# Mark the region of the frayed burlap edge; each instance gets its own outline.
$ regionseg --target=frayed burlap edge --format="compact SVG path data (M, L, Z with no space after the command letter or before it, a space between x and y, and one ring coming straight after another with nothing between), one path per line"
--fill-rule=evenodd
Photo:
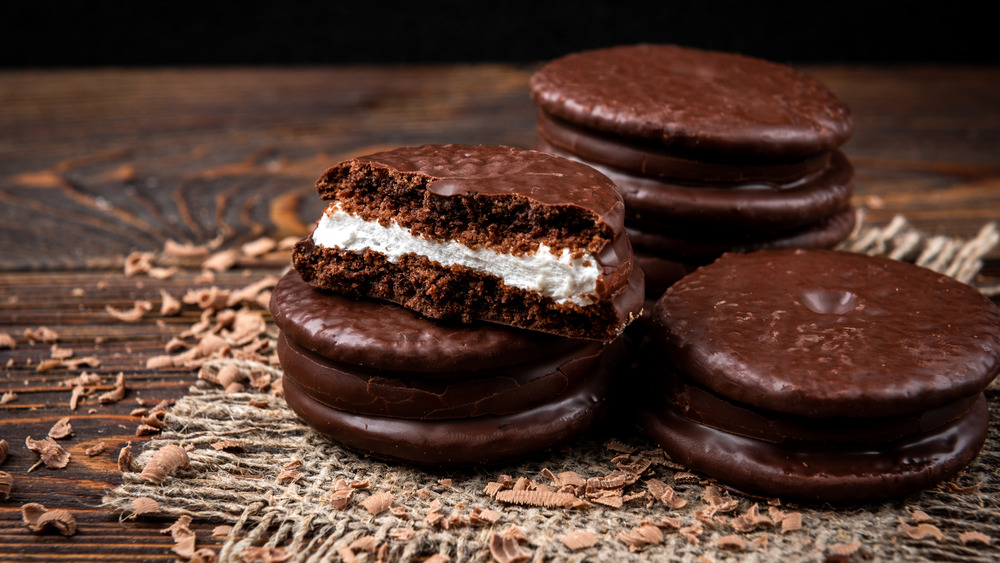
M264 393L226 393L202 383L172 407L163 432L148 443L134 465L141 469L162 446L174 443L189 448L190 466L169 477L162 485L149 485L134 472L123 473L123 484L107 494L103 505L128 516L134 498L147 496L159 502L161 515L183 515L233 525L219 554L219 561L243 561L247 546L267 545L282 549L289 561L389 560L414 562L440 553L453 561L490 561L489 537L515 525L525 536L518 548L531 561L614 561L665 560L814 561L845 553L856 559L993 561L1000 558L996 530L1000 529L1000 438L995 421L980 456L952 481L902 499L851 507L780 506L781 513L801 513L802 528L783 531L779 524L761 524L749 531L737 531L730 521L757 504L766 515L766 501L732 494L738 505L723 514L713 514L705 495L708 479L691 480L672 464L654 465L622 490L628 500L619 508L595 504L579 510L502 504L484 491L505 474L545 485L547 472L573 471L586 478L607 476L618 467L622 450L655 451L656 446L638 433L600 427L575 443L509 465L445 471L383 462L345 450L311 431L286 407L283 400ZM840 248L918 263L969 283L974 281L985 255L997 245L997 228L991 222L969 241L925 236L899 216L884 227L865 227L861 214L854 235ZM672 486L687 504L673 510L645 493L652 478ZM637 545L622 539L644 524L658 523L663 539ZM561 541L566 534L583 530L594 534L597 544L573 551ZM356 486L346 507L335 509L331 495L338 479ZM384 493L391 495L391 509L373 513L365 507L365 499ZM1000 387L996 382L986 391L991 411L1000 413ZM210 444L228 440L239 443L242 451L216 451ZM483 509L500 514L494 523L471 517ZM674 519L688 534L662 524L664 518ZM979 287L986 294L998 294L1000 287ZM237 362L240 370L261 369L245 362ZM357 546L377 546L373 552ZM215 360L215 369L227 362Z

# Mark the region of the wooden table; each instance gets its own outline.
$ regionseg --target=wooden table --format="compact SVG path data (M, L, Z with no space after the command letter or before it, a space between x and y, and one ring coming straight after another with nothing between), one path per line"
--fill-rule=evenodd
M0 468L15 475L10 500L0 501L0 560L173 560L170 537L158 533L170 520L119 521L119 515L96 508L104 490L121 482L116 460L119 449L134 436L137 420L127 414L138 405L181 396L195 379L194 371L145 369L145 359L162 353L164 343L198 317L193 313L126 324L107 315L105 305L128 309L136 299L158 300L160 287L179 295L194 282L199 270L186 268L167 280L123 276L123 257L136 250L160 251L166 239L203 243L222 236L224 249L264 236L301 235L322 210L311 184L326 167L346 157L379 148L428 143L489 143L531 146L535 112L526 90L531 67L479 65L424 67L272 68L25 71L0 71L0 330L17 338L16 349L0 349L0 394L12 389L18 398L0 407L0 437L10 442L11 456ZM845 149L857 169L857 201L870 207L866 220L880 225L901 212L920 230L969 238L987 221L1000 219L1000 68L870 68L825 66L805 68L839 93L855 112L856 133ZM108 383L121 370L129 381L126 399L114 404L87 403L70 412L68 389L57 384L83 370L100 373ZM38 458L24 447L25 437L42 438L56 420L69 416L76 434L62 443L74 456L66 469L31 468ZM34 534L21 523L21 505L32 502L71 510L80 524L77 535ZM50 356L51 344L26 342L24 331L44 325L59 332L59 346L100 360L99 367L37 371L38 362ZM289 257L279 252L246 261L217 277L216 285L235 288L283 269ZM1000 253L991 254L983 272L994 284L1000 276ZM210 523L195 523L199 546L211 546ZM110 446L105 453L89 458L83 451L100 440Z

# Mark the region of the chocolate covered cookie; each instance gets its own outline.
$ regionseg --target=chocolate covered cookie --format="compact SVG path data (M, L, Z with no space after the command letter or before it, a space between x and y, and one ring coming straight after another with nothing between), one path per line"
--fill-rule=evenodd
M948 478L973 459L985 440L988 416L982 391L1000 370L1000 310L974 289L930 270L886 259L826 250L770 250L726 255L710 265L700 268L669 288L655 306L647 366L650 384L658 395L641 417L645 429L672 457L737 489L764 495L817 500L863 499L906 494Z
M281 278L273 291L270 308L279 330L278 354L284 371L285 394L288 405L314 429L351 448L383 458L431 465L499 462L562 443L587 429L605 410L605 398L612 369L621 359L621 341L610 344L534 332L482 322L465 323L436 320L391 303L336 294L306 284L295 270Z
M851 136L852 124L849 109L833 92L817 81L791 68L754 58L669 45L631 45L592 50L564 56L543 66L531 79L531 95L538 108L536 148L585 162L609 176L619 187L626 203L626 221L629 227L684 238L694 243L711 242L728 251L746 250L745 240L763 241L762 248L780 246L797 232L817 225L848 209L853 186L853 168L838 148ZM633 241L634 250L645 258L676 263L690 263ZM830 247L846 237L850 229L838 239L797 238L802 247ZM661 278L670 268L647 271L648 288L658 288L675 280Z
M330 168L316 184L320 196L331 203L313 232L295 247L294 265L308 283L346 295L384 299L437 319L482 320L564 336L611 342L641 311L643 290L641 271L633 267L632 251L623 227L624 204L614 184L599 172L573 161L538 152L499 146L446 145L404 148L349 160Z

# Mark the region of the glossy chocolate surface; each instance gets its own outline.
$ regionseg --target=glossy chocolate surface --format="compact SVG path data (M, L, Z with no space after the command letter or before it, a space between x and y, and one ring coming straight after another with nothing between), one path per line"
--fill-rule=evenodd
M725 255L674 284L657 303L652 316L663 354L685 375L706 388L733 401L781 413L812 417L846 416L877 418L919 413L981 392L1000 370L1000 310L975 289L933 271L889 259L829 250L779 250Z
M604 175L587 166L542 152L504 146L480 145L427 145L418 147L406 147L359 157L332 167L317 182L317 189L322 197L340 168L353 166L357 163L369 163L377 167L430 177L427 189L432 194L443 197L470 194L489 196L519 196L550 206L569 206L582 208L589 211L618 232L623 220L623 203L614 186Z
M275 323L282 332L302 347L330 360L379 370L422 373L426 377L450 378L454 372L465 373L506 367L587 347L593 343L486 323L465 324L435 321L410 310L381 301L350 298L315 288L304 282L294 269L280 279L272 293L270 310Z
M550 146L564 153L574 155L583 161L597 163L615 170L644 177L668 178L675 182L688 183L704 183L726 185L751 183L786 184L820 172L829 164L830 152L791 159L778 159L742 158L738 155L729 155L717 160L704 160L705 155L683 151L670 151L650 143L640 143L579 127L556 117L539 112L537 123L538 135Z
M689 185L616 171L595 163L588 163L612 179L620 190L625 201L628 220L663 225L677 229L686 229L692 238L714 233L720 229L732 232L745 230L758 235L771 234L803 226L826 218L849 205L854 186L854 169L841 152L831 154L829 165L819 173L789 184L775 185L754 183L737 186ZM537 147L570 158L577 158L539 140Z
M834 446L827 443L786 445L771 443L729 433L694 422L665 404L642 413L642 427L671 457L688 466L716 478L724 485L749 493L781 498L820 501L841 501L883 498L902 495L927 488L954 475L974 458L985 441L988 428L988 414L985 400L981 394L968 414L933 431L873 447L869 444L842 444Z
M604 346L597 343L548 358L495 370L486 369L470 373L455 371L450 379L421 379L419 374L381 371L327 360L290 342L281 334L278 339L277 350L285 377L316 400L335 409L364 415L429 420L512 414L530 409L555 399L587 377L596 374Z
M557 445L576 437L590 426L605 410L605 395L608 384L608 375L589 378L556 400L517 414L446 420L425 421L358 415L331 408L317 401L291 382L285 387L285 398L291 408L308 424L317 431L350 448L381 458L425 465L476 465L509 461L532 452Z
M681 233L664 233L654 229L647 230L646 225L636 225L626 228L637 256L640 252L689 261L702 261L706 263L726 252L748 252L764 249L809 248L831 248L847 238L851 233L855 225L855 210L851 205L827 218L827 219L786 232L778 233L766 238L755 237L746 233L736 233L722 232L710 238L690 238Z
M531 97L542 111L581 127L627 138L652 142L667 148L712 153L733 153L771 157L816 155L838 147L850 136L852 125L849 109L833 92L817 81L786 66L743 56L668 45L629 45L574 53L549 62L531 77Z

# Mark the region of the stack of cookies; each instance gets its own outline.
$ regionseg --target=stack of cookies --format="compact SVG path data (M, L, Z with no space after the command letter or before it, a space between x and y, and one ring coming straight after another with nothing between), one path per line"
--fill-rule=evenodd
M613 183L590 167L548 154L506 147L450 145L407 148L352 159L330 168L316 183L320 196L330 204L312 233L297 244L293 257L295 268L282 278L272 294L271 313L281 331L279 347L287 403L313 428L347 446L379 457L425 464L473 464L502 461L563 442L582 432L603 413L612 368L620 361L622 331L641 311L644 293L641 269L635 268L623 221L623 202Z
M633 45L582 52L559 58L542 67L531 79L531 95L538 108L536 148L587 163L609 176L621 190L626 204L628 233L646 278L646 291L653 300L681 276L729 251L745 252L759 249L832 247L849 235L855 222L850 200L853 187L853 169L838 148L849 138L853 126L847 106L822 84L788 67L747 57L668 45Z

